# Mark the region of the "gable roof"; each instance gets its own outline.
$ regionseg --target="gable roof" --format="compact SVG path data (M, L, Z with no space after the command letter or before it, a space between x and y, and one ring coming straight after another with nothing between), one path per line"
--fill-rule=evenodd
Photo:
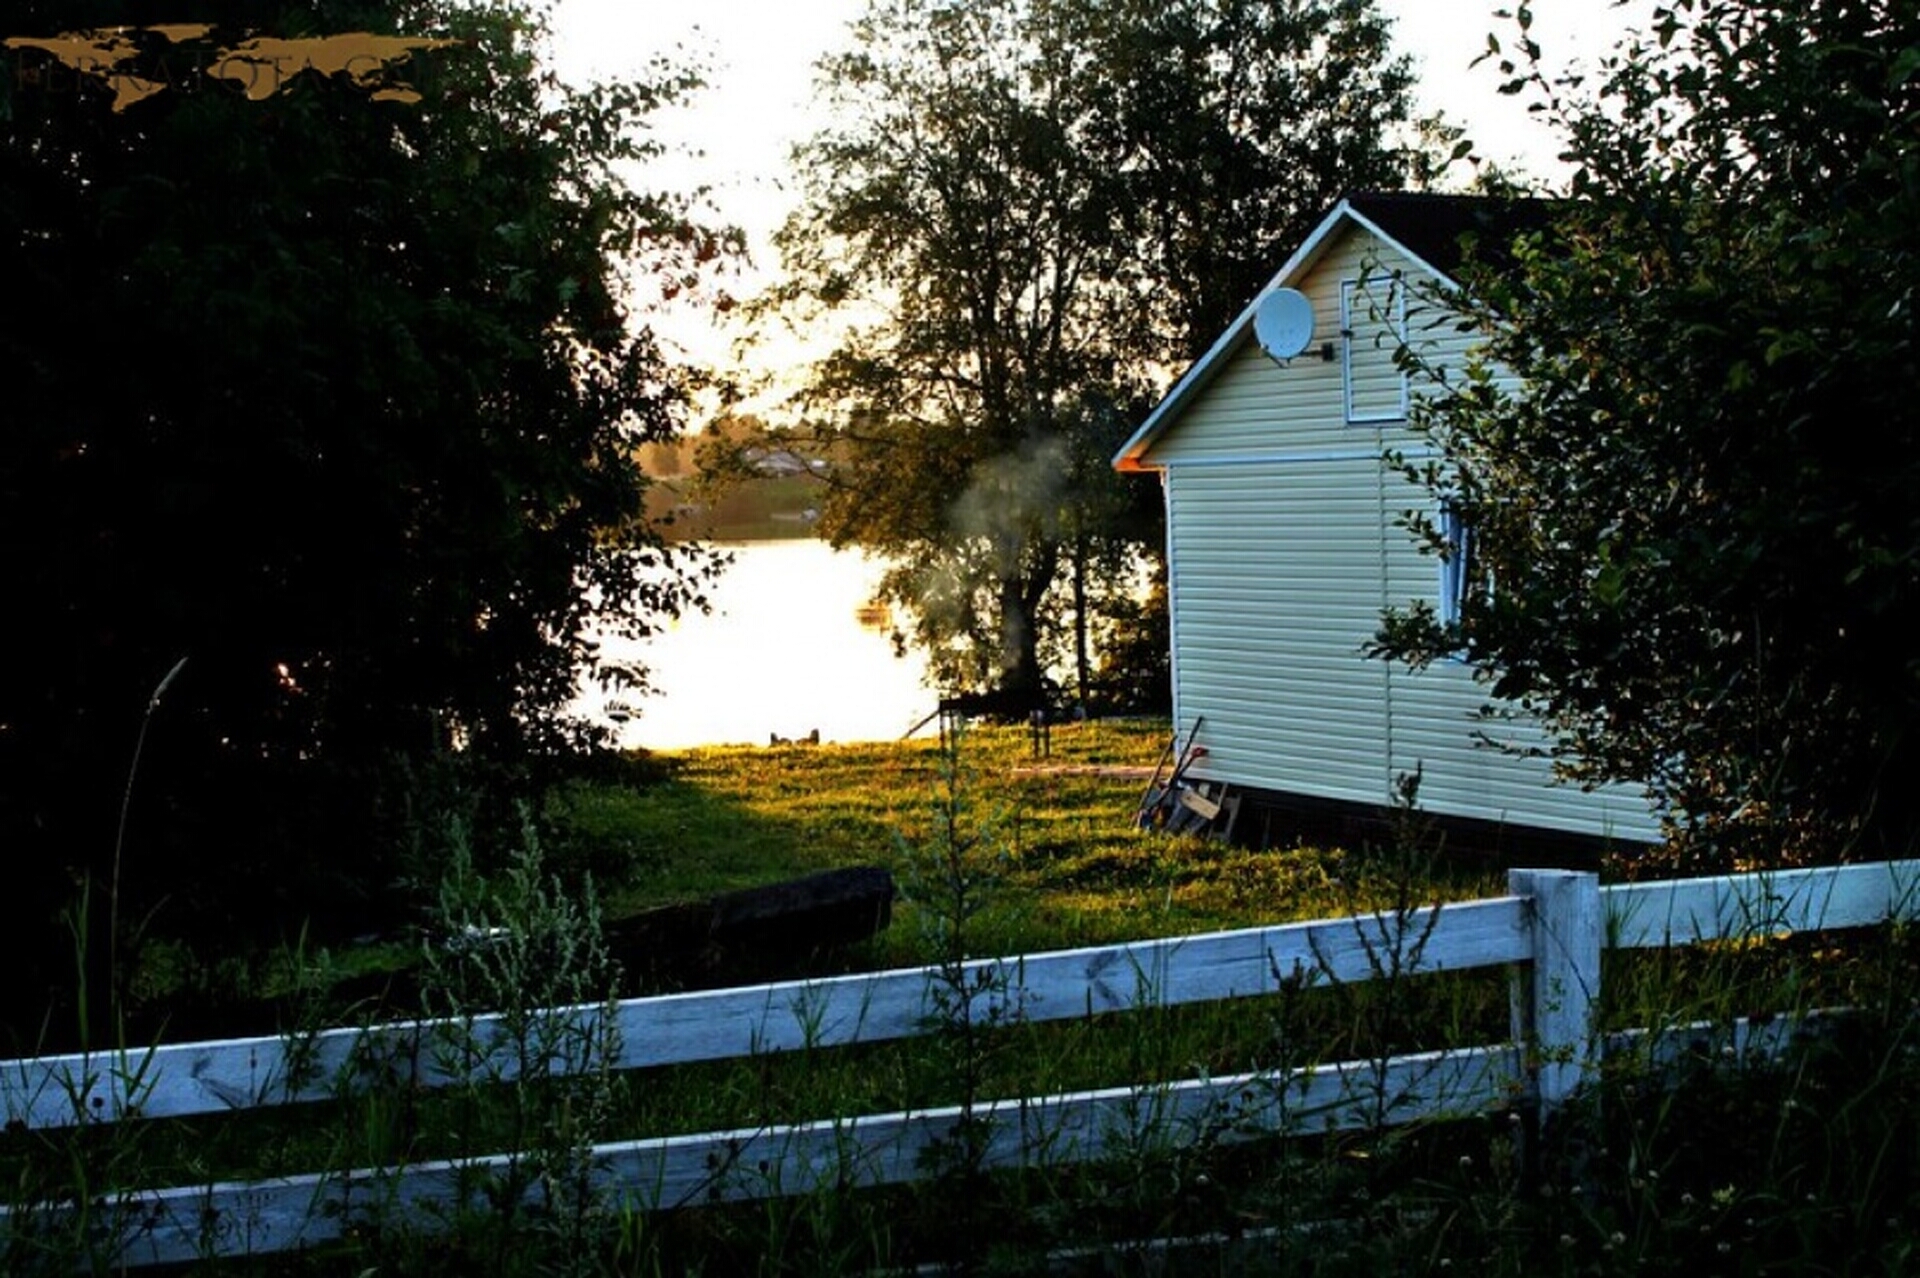
M1385 237L1450 281L1470 254L1478 261L1501 268L1511 261L1513 243L1521 234L1545 228L1558 202L1544 199L1401 192L1353 193L1341 201Z
M1154 442L1177 420L1188 401L1213 380L1250 332L1258 305L1269 293L1297 282L1331 248L1339 232L1351 226L1366 230L1431 272L1444 286L1456 285L1454 276L1468 256L1497 265L1510 256L1511 244L1520 234L1546 226L1554 204L1543 200L1407 192L1351 193L1339 200L1268 283L1176 383L1111 461L1121 471L1146 470L1141 460Z

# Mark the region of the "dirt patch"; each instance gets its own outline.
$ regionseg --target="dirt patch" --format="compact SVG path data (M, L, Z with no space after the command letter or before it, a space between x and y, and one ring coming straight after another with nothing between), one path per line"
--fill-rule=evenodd
M1112 764L1035 764L1015 767L1012 772L1015 777L1086 776L1116 779L1147 781L1153 777L1155 770L1151 766Z

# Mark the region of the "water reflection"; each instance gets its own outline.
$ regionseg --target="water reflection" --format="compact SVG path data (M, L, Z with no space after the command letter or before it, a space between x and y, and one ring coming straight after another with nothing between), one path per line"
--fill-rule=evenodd
M613 661L638 660L651 668L657 695L628 698L640 714L622 723L608 717L608 698L596 692L583 698L582 706L601 721L615 724L620 745L669 748L718 743L767 744L773 736L804 741L817 730L822 741L895 739L934 708L935 697L925 684L926 662L917 654L896 658L889 640L887 610L870 608L871 594L884 566L855 551L840 552L817 540L795 540L727 545L734 563L711 593L713 613L689 616L644 643L609 639L605 654Z

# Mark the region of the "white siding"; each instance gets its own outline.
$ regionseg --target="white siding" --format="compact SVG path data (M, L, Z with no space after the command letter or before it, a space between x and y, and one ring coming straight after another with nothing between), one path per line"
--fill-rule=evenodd
M1383 705L1387 667L1361 658L1360 646L1378 623L1380 603L1379 465L1363 454L1343 461L1273 461L1177 470L1169 487L1169 514L1178 560L1175 630L1177 701L1183 722L1205 715L1200 741L1211 752L1201 773L1256 786L1366 802L1380 800L1387 776ZM1371 540L1355 532L1373 527Z
M1551 761L1472 743L1479 733L1520 750L1535 751L1547 745L1546 733L1528 721L1482 721L1477 713L1487 701L1487 690L1475 681L1468 666L1441 660L1418 672L1393 664L1388 702L1394 774L1422 771L1421 804L1428 809L1507 823L1635 839L1653 838L1657 830L1640 795L1619 786L1594 794L1553 782ZM1438 599L1438 560L1421 552L1411 536L1392 526L1386 542L1387 596L1396 604ZM1386 480L1389 522L1405 508L1427 501L1427 495L1396 474Z
M1407 316L1409 305L1404 281L1380 271L1358 278L1342 279L1340 287L1344 415L1349 423L1405 421L1408 408L1408 377L1397 361L1397 352L1408 331Z
M1430 499L1382 463L1383 451L1412 443L1404 425L1407 392L1386 329L1403 322L1433 356L1456 360L1468 340L1449 325L1436 325L1423 273L1396 278L1411 265L1368 235L1350 231L1333 242L1303 278L1289 281L1314 303L1315 333L1307 351L1283 366L1267 358L1249 337L1143 459L1166 470L1176 713L1184 727L1205 716L1199 740L1210 752L1195 775L1269 790L1372 804L1389 801L1399 774L1422 769L1421 805L1432 812L1598 835L1645 839L1655 832L1643 801L1622 791L1596 796L1551 784L1549 763L1474 745L1474 714L1486 698L1464 667L1444 662L1417 673L1363 655L1385 607L1438 596L1438 561L1422 554L1396 517ZM1320 359L1321 343L1330 341L1339 359Z

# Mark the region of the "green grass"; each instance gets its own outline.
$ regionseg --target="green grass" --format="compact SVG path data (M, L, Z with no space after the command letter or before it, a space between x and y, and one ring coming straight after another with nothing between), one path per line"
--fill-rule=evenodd
M1608 1026L1667 1024L1850 1003L1874 1014L1784 1073L1746 1071L1712 1057L1679 1089L1655 1088L1624 1067L1605 1078L1595 1110L1538 1135L1498 1114L1392 1133L1230 1147L1205 1136L1183 1149L1136 1150L1106 1166L1025 1176L984 1175L957 1149L926 1186L573 1223L481 1215L447 1245L372 1234L309 1261L311 1273L833 1273L938 1260L972 1272L1028 1272L1047 1250L1208 1232L1267 1240L1202 1272L1598 1274L1904 1273L1920 1218L1920 1052L1908 1020L1920 955L1906 932L1884 930L1608 958L1604 1015ZM611 917L848 864L886 865L907 894L883 936L811 970L889 967L1318 917L1499 893L1504 885L1481 869L1454 870L1413 830L1394 847L1247 850L1204 839L1146 834L1132 827L1144 780L1100 768L1150 768L1167 745L1163 721L1056 726L1049 758L1033 759L1025 729L981 728L966 734L956 769L934 742L698 750L648 757L551 793L541 816L552 863L592 872ZM737 1128L1491 1042L1507 1033L1507 974L1496 970L1345 987L1322 985L1262 999L987 1029L953 1022L931 1038L645 1071L610 1079L372 1094L299 1110L0 1137L0 1178L16 1201L125 1183L183 1183L497 1151L508 1141L559 1153L581 1142ZM507 876L489 889L538 928L552 925L565 904ZM537 1003L548 996L540 968L504 994Z
M1099 767L1151 770L1168 743L1165 721L1139 720L1056 725L1047 758L1035 758L1023 727L977 727L967 733L960 751L968 802L1005 848L1004 893L991 941L1008 953L1196 932L1340 914L1386 904L1391 889L1382 859L1355 851L1296 846L1256 852L1201 838L1152 836L1133 827L1145 781L1138 775L1099 773ZM939 742L920 739L898 743L701 749L655 755L671 779L645 787L576 783L555 795L546 812L565 837L596 849L592 861L629 870L606 888L610 916L851 864L897 865L902 848L927 837L942 769ZM1501 882L1482 869L1434 872L1428 884L1439 899L1498 894ZM892 960L911 963L914 901L908 900L884 950Z

